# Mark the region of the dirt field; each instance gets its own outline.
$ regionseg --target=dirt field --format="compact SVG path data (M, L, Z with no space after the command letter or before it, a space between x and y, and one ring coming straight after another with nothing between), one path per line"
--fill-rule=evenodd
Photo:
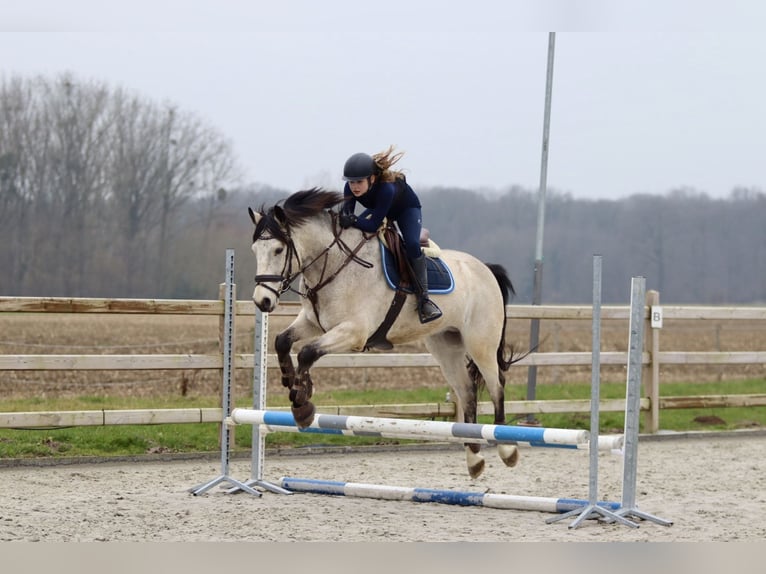
M399 542L576 542L763 541L766 537L766 434L732 435L728 437L640 441L636 500L641 510L674 522L668 527L644 521L635 529L619 524L605 524L589 520L576 529L568 529L569 520L547 525L544 520L554 515L537 512L301 494L287 496L267 493L260 499L246 494L229 495L217 486L202 496L193 496L187 491L220 475L220 461L143 462L0 468L0 492L4 493L0 516L0 541L35 541L58 542L89 541L128 542L226 541ZM511 470L503 466L490 448L487 452L488 468L481 478L471 481L465 471L461 447L436 450L365 451L341 454L267 455L264 478L274 482L285 476L548 497L588 498L588 452L554 449L523 449L521 463ZM601 452L599 460L599 499L621 501L622 456ZM242 481L250 477L250 460L233 460L230 476Z
M640 509L674 521L670 528L644 522L638 529L589 521L572 531L564 521L548 526L542 513L306 495L281 496L268 493L259 499L246 495L227 495L217 488L200 497L192 497L187 490L220 475L219 460L115 463L0 468L0 489L4 499L0 515L0 541L166 541L427 541L434 542L583 541L760 541L766 538L766 436L756 435L640 442L637 499ZM300 456L269 455L265 477L275 482L282 475L535 496L588 498L587 453L544 449L524 449L520 466L507 470L489 449L487 472L478 480L468 479L460 446L446 450L362 452ZM214 317L0 315L0 354L162 354L215 352L218 345L218 320ZM0 372L0 397L64 397L73 395L160 396L171 394L218 397L220 381L217 371L179 372L18 372ZM666 322L661 345L669 350L761 350L766 347L766 332L761 324ZM410 388L414 379L422 386L447 389L437 369L320 369L314 377L319 390L350 388ZM589 321L543 322L544 351L589 350L591 338ZM662 371L663 380L718 380L766 376L765 367L745 365L734 367L679 367ZM621 500L622 458L605 453L600 455L599 499ZM538 381L589 381L589 368L540 368ZM603 350L626 350L628 325L609 322L603 329ZM245 353L252 351L253 326L239 324L235 351ZM528 335L528 324L510 326L508 340L523 349ZM234 394L250 396L251 372L237 372ZM249 460L233 460L230 475L243 481L249 477ZM514 398L514 378L521 398L527 370L512 371L509 398ZM276 371L269 371L269 393L281 393ZM625 380L622 369L604 370L603 379ZM271 337L283 326L272 320Z
M0 314L0 354L146 354L215 353L218 347L218 318L177 316ZM21 396L60 397L84 394L118 396L159 396L177 394L192 396L219 396L220 374L215 371L0 371L0 397L8 398ZM661 336L662 350L728 350L735 351L766 349L766 326L759 322L693 321L666 321ZM447 389L438 368L315 369L314 377L317 393L348 388L411 388L415 380L419 386ZM691 366L663 366L661 376L663 381L710 381L766 377L766 365ZM591 321L542 321L542 351L588 351L591 344ZM543 385L550 382L589 382L591 367L557 367L538 368L538 382ZM628 327L626 321L604 321L602 328L602 351L626 351L628 343ZM526 367L514 367L509 378L508 399L521 399L526 395ZM253 347L253 326L241 319L237 326L236 353L250 353ZM508 341L520 350L528 347L529 323L522 322L509 324ZM251 391L251 370L238 370L235 374L235 394L247 397ZM601 380L625 380L624 367L603 366ZM269 393L283 394L277 371L269 369ZM270 340L288 323L285 318L274 316L270 322ZM398 352L423 352L422 346L413 345L400 348Z

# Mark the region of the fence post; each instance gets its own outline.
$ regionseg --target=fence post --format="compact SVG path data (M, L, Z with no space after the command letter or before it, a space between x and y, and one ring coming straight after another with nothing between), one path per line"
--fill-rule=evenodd
M660 301L659 291L649 290L646 294L646 304L649 310L645 332L645 349L649 355L649 361L644 374L644 393L650 402L650 409L644 412L645 431L654 434L659 431L659 418L660 396L659 386L660 382L660 364L659 360L660 342L660 326L656 326L652 320L652 308L659 305Z

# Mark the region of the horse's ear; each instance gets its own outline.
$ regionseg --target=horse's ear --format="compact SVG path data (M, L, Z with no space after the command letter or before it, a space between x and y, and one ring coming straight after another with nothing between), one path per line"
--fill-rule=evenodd
M252 208L248 207L248 212L253 223L257 225L258 221L262 218L261 214L253 211Z
M273 209L274 216L277 221L282 225L286 225L287 221L287 217L282 207L276 204Z

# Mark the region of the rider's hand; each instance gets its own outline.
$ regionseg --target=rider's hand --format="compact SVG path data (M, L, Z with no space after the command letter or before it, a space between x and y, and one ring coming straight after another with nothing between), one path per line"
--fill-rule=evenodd
M340 226L344 229L348 228L352 226L356 223L357 219L357 215L350 213L341 213L339 219Z

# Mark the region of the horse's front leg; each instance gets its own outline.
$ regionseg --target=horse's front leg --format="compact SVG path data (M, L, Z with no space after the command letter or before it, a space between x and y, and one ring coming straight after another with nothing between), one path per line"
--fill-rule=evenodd
M317 360L327 354L354 350L361 351L366 340L366 331L360 329L358 325L353 325L349 323L342 323L324 334L314 341L303 346L297 354L298 364L290 394L292 405L291 409L297 425L301 428L308 427L313 421L315 413L315 407L310 399L313 393L313 383L310 373L310 369Z
M302 311L293 323L285 330L277 335L275 339L275 347L281 374L281 381L283 386L289 389L289 396L291 401L301 403L310 397L312 393L312 385L309 377L308 384L305 377L301 377L297 373L290 353L293 347L302 341L316 337L322 333L313 323L306 320Z
M281 381L283 386L289 389L293 387L295 380L295 369L290 352L295 341L293 330L289 328L279 334L275 339L275 349L277 354L278 362L281 374Z

